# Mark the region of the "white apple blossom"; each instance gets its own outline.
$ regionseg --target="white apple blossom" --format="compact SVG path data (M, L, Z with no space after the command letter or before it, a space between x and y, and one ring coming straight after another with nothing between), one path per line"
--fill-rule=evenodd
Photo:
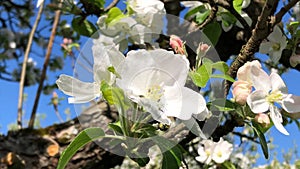
M160 34L162 30L163 26L163 17L166 13L164 6L164 5L165 4L158 0L128 0L127 3L128 3L128 7L135 12L136 16L136 20L140 23L150 28L153 34L154 33Z
M215 143L211 140L203 140L202 142L201 140L201 145L199 146L198 151L199 157L198 155L195 159L200 162L208 165L209 164L211 163L212 159L212 155L215 147Z
M115 75L107 70L110 66L116 67L124 60L124 56L120 52L114 48L107 49L104 45L97 40L94 40L94 44L92 48L93 52L94 59L93 74L94 78L94 82L84 82L70 76L62 74L56 82L57 85L60 90L67 95L73 96L67 99L69 103L83 103L88 102L96 98L101 97L100 85L102 81L106 81L109 84L113 84L115 81Z
M294 113L300 111L300 97L288 93L287 89L285 84L281 78L276 72L272 72L270 76L265 72L263 70L256 67L252 67L251 69L253 85L256 90L247 97L247 102L251 110L255 113L261 113L270 110L270 116L276 128L282 133L286 135L290 135L286 130L281 123L282 123L282 117L280 112L278 108L275 103L279 104L284 110L290 113Z
M148 51L144 50L130 51L125 59L125 60L117 70L121 77L116 83L120 88L124 90L128 97L140 105L143 106L146 111L150 112L154 119L160 122L170 124L169 116L176 117L182 120L187 120L191 119L192 115L196 116L202 113L207 113L206 103L203 97L198 93L188 88L184 87L189 70L189 63L185 56L177 54L161 49L155 49L157 50Z
M214 142L210 140L205 140L201 141L201 146L199 146L198 151L199 156L196 157L196 160L202 163L206 164L210 164L212 161L218 164L224 163L227 159L228 160L233 150L233 145L227 141L223 140L223 138L221 138L218 142Z
M252 87L251 72L251 67L256 67L260 69L261 68L261 64L257 60L253 60L255 61L248 62L238 69L237 76L238 80L233 83L233 88L232 92L234 100L239 104L242 105L246 104L246 101L248 96L251 92L252 91Z
M268 41L264 42L261 43L259 50L259 52L265 54L269 54L270 58L274 63L278 63L281 57L282 51L287 45L287 41L285 36L282 32L280 28L277 26L275 26L273 31L267 38Z
M223 140L223 138L222 137L216 145L215 144L214 150L212 154L212 160L217 163L220 164L224 162L229 159L230 156L233 150L233 146L232 144L228 142Z

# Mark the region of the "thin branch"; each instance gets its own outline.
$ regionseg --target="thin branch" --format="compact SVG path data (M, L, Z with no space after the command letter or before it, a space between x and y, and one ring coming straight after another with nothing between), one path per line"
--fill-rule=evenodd
M242 138L245 138L258 144L260 144L260 142L256 140L256 137L251 137L247 135L237 132L232 132L233 134Z
M205 26L212 22L214 18L215 18L218 11L218 7L214 1L215 0L209 0L209 3L211 7L211 11L209 16L205 19L205 21L196 28L196 32L197 31L204 28Z
M291 0L287 5L283 6L280 10L275 16L274 25L275 25L280 22L281 22L281 21L283 17L292 7L296 5L297 2L299 2L299 0Z
M58 10L55 12L55 16L52 29L51 34L49 41L45 58L43 66L41 77L36 95L33 108L28 126L28 128L32 128L31 129L34 127L34 123L37 109L39 101L40 96L43 88L43 84L46 77L46 73L50 58L51 52L52 52L53 42L55 38L57 27L60 19L61 11L62 10ZM57 6L61 7L63 0L60 0L59 5Z
M245 32L247 35L248 37L246 38L250 37L248 35L250 33L251 29L250 27L244 18L233 8L233 4L231 5L229 5L231 6L227 8L226 6L225 10L226 9L232 14L236 17L236 18L242 25L246 31Z
M279 2L276 0L267 0L259 17L254 30L252 31L252 35L248 41L243 47L235 60L230 67L228 73L232 78L236 78L237 71L241 66L251 59L255 52L257 52L261 43L263 39L267 38L273 28L273 27L270 23L270 18L274 13L274 8L275 10ZM227 95L232 84L232 82L226 81L225 84L225 94L227 97Z
M108 11L109 10L115 6L116 6L116 4L120 1L118 0L113 0L104 10L104 11Z
M43 9L43 4L42 4L39 9L35 22L32 29L31 30L28 41L26 49L24 56L23 64L22 65L22 70L20 80L19 91L18 106L17 121L17 125L20 130L22 127L22 112L23 100L24 84L25 80L27 63L30 50L31 50L32 42L34 35L35 32L37 28L38 24L40 20Z

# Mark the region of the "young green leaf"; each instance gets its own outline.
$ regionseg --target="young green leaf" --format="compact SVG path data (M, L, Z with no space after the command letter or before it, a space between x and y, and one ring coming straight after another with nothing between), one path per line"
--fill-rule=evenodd
M230 76L226 74L213 74L209 76L211 77L209 78L221 78L231 82L235 82L235 80Z
M197 24L200 24L204 22L209 15L210 14L210 10L207 10L202 13L197 13L196 16L195 20Z
M73 29L81 35L91 37L96 31L97 33L97 30L95 26L90 22L84 18L82 17L77 17L72 20L72 25Z
M212 64L212 68L213 68L220 71L225 74L226 74L229 69L228 65L225 63L227 62L219 61L217 62L216 62Z
M253 126L252 127L254 132L258 137L259 138L261 147L263 151L263 153L266 159L268 159L269 158L268 147L265 137L263 133L259 128L256 123L252 123Z
M63 152L60 157L58 164L57 169L64 169L68 162L75 153L82 147L92 141L105 136L105 135L104 131L100 128L89 128L80 132L76 137L70 144Z
M241 13L242 9L243 0L233 0L233 6L235 10L239 13Z
M180 147L171 141L165 138L158 136L156 137L152 137L152 140L158 145L160 149L163 153L162 169L177 169L181 166L182 156L182 151Z
M112 22L117 21L122 18L125 17L125 16L119 8L115 7L114 7L110 9L107 14L107 19L106 17L105 23L107 24L114 23Z
M209 24L204 27L203 32L209 39L211 41L212 45L216 45L222 32L222 29L219 23L215 22L213 22Z
M195 85L199 86L200 87L205 87L209 79L212 72L212 68L210 63L206 62L205 64L205 62L195 71L190 72L190 76Z

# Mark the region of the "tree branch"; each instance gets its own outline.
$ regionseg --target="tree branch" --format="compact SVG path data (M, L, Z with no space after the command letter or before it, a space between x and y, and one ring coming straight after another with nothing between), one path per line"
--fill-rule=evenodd
M278 1L274 0L267 0L259 17L254 30L252 31L252 35L246 44L241 50L239 54L235 60L230 67L228 73L232 78L236 77L237 70L244 64L248 61L250 60L254 53L258 51L260 45L263 39L267 38L267 37L270 33L273 27L274 26L270 24L270 16L272 16L278 4ZM232 82L226 81L225 84L225 94L227 97L227 95L232 84Z
M275 25L280 22L281 22L282 19L285 14L294 6L295 6L296 3L300 1L298 0L293 0L289 1L289 3L281 8L279 12L275 15L275 19L273 25Z
M52 52L53 42L55 38L57 27L60 19L61 11L62 10L58 10L55 12L55 16L52 29L51 35L49 41L45 58L41 75L41 77L36 95L32 112L31 111L31 115L29 123L28 128L33 128L37 109L39 101L40 96L43 88L43 84L46 77L46 73L50 58L51 52ZM61 9L61 7L63 0L60 0L59 5L58 5Z
M104 10L104 11L108 11L109 10L115 6L116 6L116 4L120 1L118 0L113 0Z
M26 49L24 56L24 60L23 61L21 75L20 79L19 92L18 104L17 121L17 125L20 130L22 127L22 112L23 100L24 84L25 80L27 63L30 50L31 50L32 42L34 35L35 32L37 28L38 24L40 20L43 9L43 2L40 7L34 24L32 29L31 30L28 41Z

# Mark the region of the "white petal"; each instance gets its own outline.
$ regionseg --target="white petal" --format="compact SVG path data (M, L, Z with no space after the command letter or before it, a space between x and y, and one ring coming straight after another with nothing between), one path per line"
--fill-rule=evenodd
M273 50L272 55L270 52L270 58L276 65L278 63L280 59L282 54L282 50L276 51Z
M272 88L272 91L274 91L278 90L282 92L283 94L287 94L288 92L287 88L284 82L280 76L276 73L272 72L270 76Z
M282 106L284 110L290 113L296 113L300 112L300 96L290 95L288 95L287 98L285 98L282 102L281 106Z
M58 87L58 88L66 94L75 97L72 99L70 99L71 102L78 103L88 102L96 98L96 97L100 97L100 87L99 85L95 83L83 82L70 76L64 75L65 74L61 75L60 76L56 83Z
M282 117L278 109L278 108L273 105L271 105L270 108L270 116L273 122L275 127L282 133L286 135L290 135L289 134L282 124L281 125L282 121Z
M268 93L265 92L261 90L256 90L258 91L255 91L249 95L247 99L247 103L252 111L255 113L262 113L268 110L269 108L269 104L266 100L266 97Z
M202 2L194 1L182 1L180 2L183 6L188 7L192 7L193 8L199 6L203 4Z
M272 47L272 43L270 42L262 42L259 48L259 52L263 54L268 54L270 51Z
M185 84L189 69L189 62L184 55L177 54L173 54L173 53L162 49L159 49L150 51L150 55L154 60L157 67L169 74L171 79L173 80L171 81L176 80L176 84L177 82L179 86L184 86Z
M180 90L176 89L181 93L176 97L174 99L174 94L175 90L168 90L166 87L165 95L167 95L166 100L166 112L167 116L171 116L176 117L182 120L187 120L191 118L193 114L198 114L205 113L206 115L206 103L202 95L188 88L184 87L183 86Z
M138 102L139 105L144 106L142 107L151 114L154 120L158 121L165 124L171 124L171 122L169 118L160 110L159 109L157 102L155 102L151 100L143 98L140 98Z
M266 92L269 92L271 89L271 82L270 78L266 72L262 69L259 68L255 66L252 66L251 69L251 79L256 90L262 90Z
M280 42L282 38L283 34L280 28L278 27L280 26L275 26L273 31L268 37L269 40L276 43Z

